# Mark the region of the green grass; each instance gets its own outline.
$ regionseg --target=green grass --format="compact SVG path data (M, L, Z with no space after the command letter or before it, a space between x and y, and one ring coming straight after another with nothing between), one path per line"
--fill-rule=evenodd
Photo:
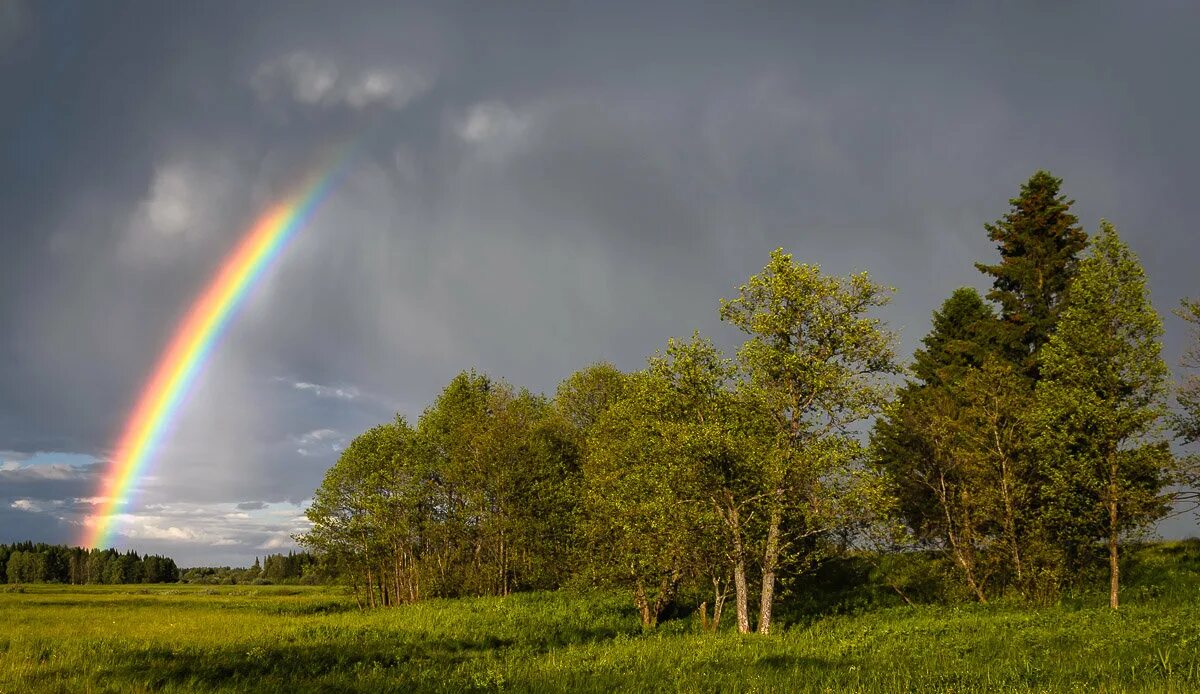
M625 595L618 593L538 593L499 598L440 600L403 608L362 612L337 589L306 587L109 586L105 587L25 586L24 592L0 591L0 693L46 692L341 691L576 691L1027 692L1196 692L1200 684L1200 547L1175 544L1146 548L1130 564L1126 605L1115 614L1101 606L1102 594L1043 609L1015 605L875 607L824 617L809 616L771 637L701 634L691 617L669 620L653 633L643 634Z

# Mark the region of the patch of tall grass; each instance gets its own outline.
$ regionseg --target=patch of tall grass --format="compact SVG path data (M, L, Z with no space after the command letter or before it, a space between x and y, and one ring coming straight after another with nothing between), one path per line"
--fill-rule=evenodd
M883 590L866 597L847 588L836 610L799 602L790 625L771 637L702 633L694 617L681 615L643 633L626 594L602 591L516 594L507 598L439 600L392 609L359 612L352 598L333 588L286 586L25 586L25 593L0 592L0 694L35 692L272 692L545 691L1048 692L1200 692L1200 545L1175 543L1148 546L1133 554L1127 572L1129 584L1121 611L1110 612L1099 598L1082 595L1052 606L941 604L902 605Z

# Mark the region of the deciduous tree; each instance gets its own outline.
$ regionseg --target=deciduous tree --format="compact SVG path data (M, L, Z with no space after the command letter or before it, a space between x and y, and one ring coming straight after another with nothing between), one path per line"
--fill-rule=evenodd
M1110 607L1119 607L1119 542L1123 532L1142 528L1163 516L1168 508L1164 489L1172 476L1173 456L1160 434L1168 383L1168 370L1161 356L1162 323L1150 303L1143 268L1110 223L1104 223L1069 290L1059 325L1042 353L1042 380L1037 384L1035 413L1038 429L1038 454L1047 464L1048 491L1043 500L1062 541L1078 545L1102 537L1107 547L1110 581Z
M870 312L889 302L890 291L872 282L866 272L844 277L823 274L818 266L797 263L781 249L775 250L762 273L752 276L734 299L722 300L721 317L750 336L737 355L746 375L748 399L772 417L774 428L774 452L762 460L767 505L766 534L762 549L762 574L758 632L769 634L780 558L791 551L803 556L810 543L839 524L837 499L864 451L851 426L882 411L892 391L885 377L898 371L893 354L894 338Z

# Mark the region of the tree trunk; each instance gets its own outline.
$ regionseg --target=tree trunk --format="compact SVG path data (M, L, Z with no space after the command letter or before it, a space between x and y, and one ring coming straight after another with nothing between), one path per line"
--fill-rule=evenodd
M779 538L782 513L777 502L770 514L768 532L764 554L758 633L766 635L770 633L776 573L779 551Z
M645 592L642 582L640 580L636 582L634 596L635 604L638 609L642 626L646 629L652 629L656 625L657 617L657 613L650 604Z
M1010 486L1010 472L1006 458L1002 458L1001 467L1001 486L1005 518L1005 531L1010 548L1018 584L1023 581L1023 570L1015 524L1015 513L1011 497Z
M972 550L970 535L970 523L969 514L964 510L963 514L965 519L962 525L967 537L961 541L954 532L954 515L951 510L950 494L947 487L943 473L939 478L940 490L936 490L943 509L946 522L946 537L951 549L951 553L963 572L968 585L981 604L987 604L985 595L974 574L974 554Z
M714 632L719 631L724 606L728 593L728 582L722 587L720 578L713 578L714 592L714 598L713 621L711 629Z
M1116 610L1119 605L1118 591L1119 587L1119 555L1118 492L1116 483L1117 475L1115 456L1110 456L1110 477L1108 506L1109 516L1109 532L1108 543L1110 574L1110 608Z
M733 572L737 626L739 633L750 633L750 626L748 612L748 589L746 576L745 553L740 526L740 520L737 508L730 498L728 518L728 522L733 539L733 557L734 561Z

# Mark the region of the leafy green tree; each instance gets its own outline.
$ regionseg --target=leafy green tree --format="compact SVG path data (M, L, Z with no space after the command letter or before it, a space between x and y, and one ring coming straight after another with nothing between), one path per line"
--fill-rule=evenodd
M1104 222L1071 287L1057 329L1042 353L1042 380L1037 384L1035 416L1038 428L1037 451L1047 463L1049 521L1066 544L1080 547L1096 537L1106 540L1110 578L1110 607L1118 608L1119 572L1119 542L1123 532L1143 528L1163 516L1168 508L1164 489L1172 477L1173 455L1160 436L1168 383L1168 370L1161 356L1161 321L1149 301L1144 272L1139 262L1108 222Z
M865 272L845 277L826 275L815 265L795 263L790 255L777 248L762 273L752 276L733 300L722 300L721 317L750 336L737 355L746 374L748 399L771 416L774 426L774 452L762 460L768 507L762 555L762 576L758 632L769 634L780 558L786 553L805 554L815 540L842 521L833 510L864 450L850 427L883 411L892 391L885 377L898 371L893 354L894 337L869 312L888 303L890 291L873 283Z
M1010 211L998 221L986 226L990 239L997 243L1001 257L1000 263L992 265L977 263L977 268L994 278L994 285L987 297L999 304L1001 312L998 328L998 338L1012 361L1029 377L1037 379L1039 371L1039 351L1049 340L1055 329L1066 291L1076 270L1078 254L1086 247L1087 236L1070 209L1073 202L1060 193L1061 179L1039 170L1022 185L1019 196L1010 200Z
M1187 349L1182 360L1182 366L1190 371L1177 391L1177 399L1181 409L1175 420L1177 436L1188 443L1200 441L1200 299L1184 299L1175 313L1191 326L1191 344Z
M559 384L554 399L554 407L576 431L586 433L613 403L620 398L624 387L625 374L608 362L599 362L576 372Z
M584 531L597 577L626 586L632 593L644 628L653 628L684 582L715 567L722 573L729 566L723 559L713 562L718 524L708 500L705 459L714 453L713 427L720 425L712 408L723 386L723 361L711 344L697 336L689 343L670 341L665 352L651 358L646 370L626 377L621 398L613 403L596 422L587 441L584 462ZM722 598L713 606L719 611Z
M557 544L573 533L575 497L579 475L574 444L565 428L554 422L553 409L544 398L474 373L463 373L450 382L436 403L423 414L418 429L434 476L436 520L442 579L472 592L504 595L519 586L556 584L567 570L566 549ZM545 553L536 554L531 551L535 544Z
M404 445L412 437L412 430L404 420L398 418L394 423L375 427L354 439L327 473L306 514L312 525L310 531L298 538L302 544L322 554L345 571L361 601L372 607L385 604L393 593L387 589L385 579L389 541L394 542L394 527L388 528L383 519L393 491L385 485L388 471L403 452ZM263 568L264 579L282 579L283 567L269 556Z

